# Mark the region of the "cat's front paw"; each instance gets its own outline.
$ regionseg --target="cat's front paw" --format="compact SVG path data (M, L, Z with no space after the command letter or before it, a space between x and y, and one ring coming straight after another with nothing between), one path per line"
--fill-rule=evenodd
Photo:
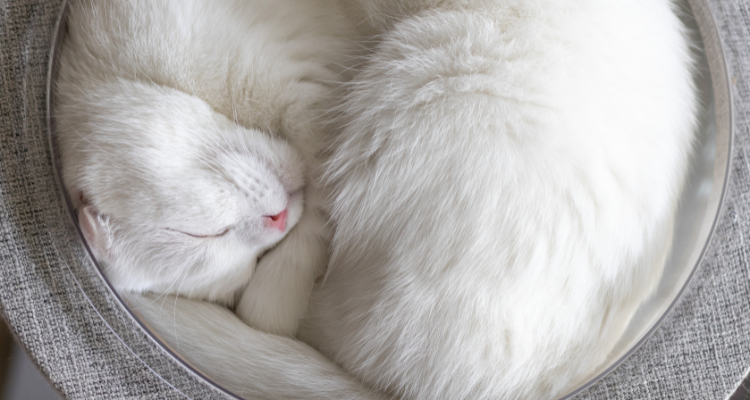
M288 282L283 282L284 269L289 267L286 255L279 251L273 251L262 258L248 286L243 293L237 305L236 314L247 324L257 329L270 333L287 336L295 336L298 325L298 321L307 305L307 295L303 298L293 288L303 283L292 284ZM292 275L286 279L296 279Z
M288 336L295 336L300 318L305 315L314 281L324 270L327 261L326 242L323 233L323 220L315 213L307 210L295 228L278 246L261 258L255 272L237 304L236 314L247 324L257 329L270 333Z

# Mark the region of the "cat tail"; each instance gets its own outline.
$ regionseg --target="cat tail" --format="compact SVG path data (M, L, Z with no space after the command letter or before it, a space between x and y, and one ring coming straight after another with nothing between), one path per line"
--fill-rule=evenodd
M330 399L334 400L377 399L387 399L354 379L329 360L307 345L294 339L260 332L246 325L226 308L213 304L179 297L127 294L126 299L132 309L142 316L142 320L164 343L188 363L224 388L241 397L264 399Z

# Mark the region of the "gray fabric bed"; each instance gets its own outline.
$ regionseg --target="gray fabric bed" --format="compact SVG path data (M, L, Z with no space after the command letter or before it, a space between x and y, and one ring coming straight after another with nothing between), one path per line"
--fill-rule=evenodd
M86 255L60 195L48 142L45 104L47 71L55 24L62 1L0 0L0 308L17 339L59 392L70 399L113 399L230 398L181 364L148 336L122 307ZM703 263L686 295L654 336L615 371L575 398L587 399L723 399L735 392L750 366L750 153L750 0L708 1L714 13L725 49L734 100L735 134L731 175L724 213ZM738 391L735 400L750 398Z

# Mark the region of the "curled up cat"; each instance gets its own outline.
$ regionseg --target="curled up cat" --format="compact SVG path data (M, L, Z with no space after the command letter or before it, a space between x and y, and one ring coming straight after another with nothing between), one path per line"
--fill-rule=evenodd
M657 285L671 247L674 221L694 139L698 102L692 81L693 63L687 35L670 0L336 0L90 1L72 2L57 84L57 124L65 184L73 198L82 231L111 283L175 351L236 394L271 399L313 398L494 399L555 399L602 364L635 313ZM358 39L368 52L353 58ZM238 320L228 309L236 301Z

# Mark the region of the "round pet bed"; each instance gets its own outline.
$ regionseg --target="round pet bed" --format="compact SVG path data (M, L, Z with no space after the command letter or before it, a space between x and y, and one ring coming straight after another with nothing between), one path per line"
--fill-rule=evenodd
M63 1L0 0L0 309L13 333L57 390L68 399L123 398L154 399L189 398L197 399L232 398L192 371L151 338L132 317L102 279L85 250L61 196L49 142L46 104L49 55ZM750 370L750 237L750 0L691 1L693 8L706 7L714 16L724 48L733 100L734 130L733 158L724 208L712 241L687 293L654 335L616 370L577 396L576 399L716 399L747 400L750 396L740 383Z

